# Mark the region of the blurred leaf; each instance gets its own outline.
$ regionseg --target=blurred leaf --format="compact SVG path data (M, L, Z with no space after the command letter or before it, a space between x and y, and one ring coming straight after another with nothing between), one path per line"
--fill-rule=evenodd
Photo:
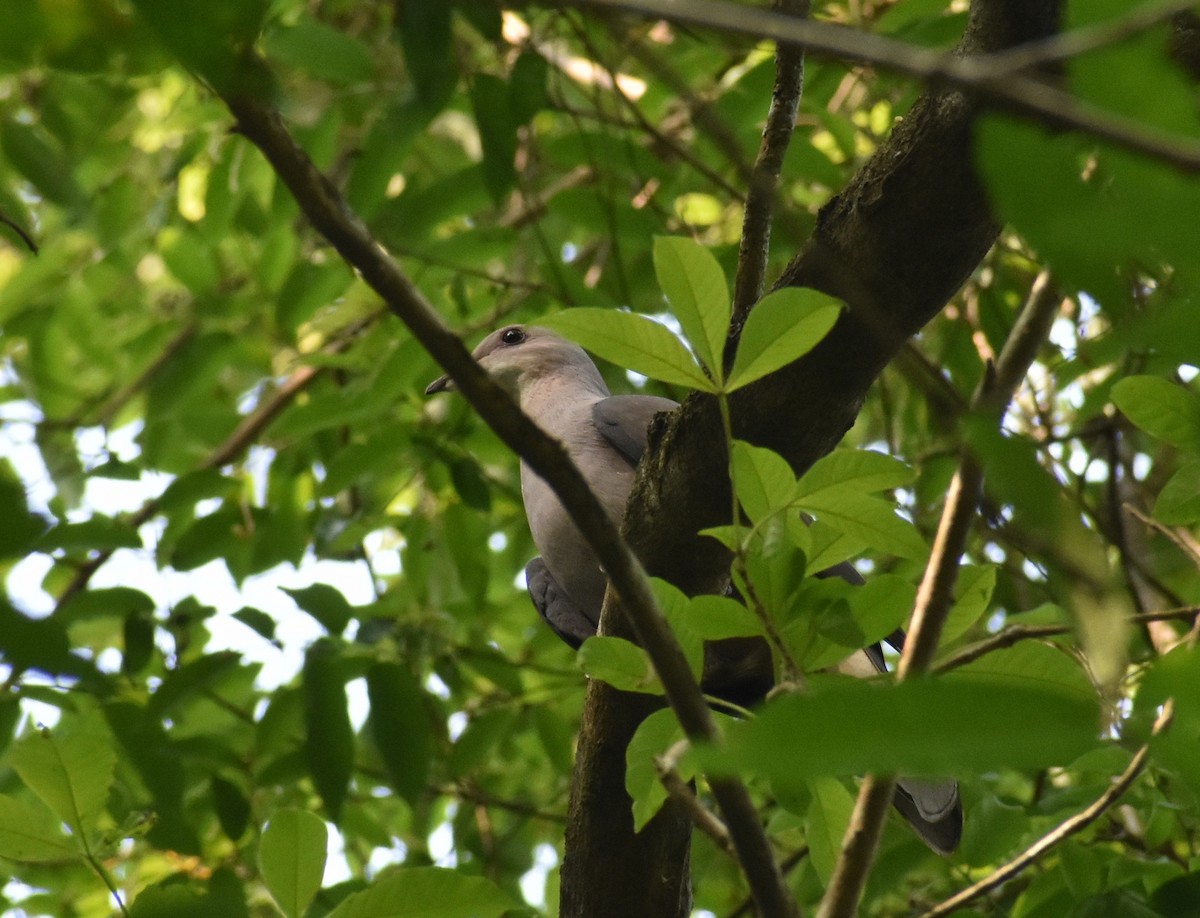
M366 889L351 895L329 914L329 918L374 918L393 913L397 903L403 903L404 918L488 918L502 915L518 906L513 899L488 879L433 867L400 867L382 875Z
M392 785L413 807L425 791L434 749L430 711L423 691L415 678L400 663L376 663L367 672L367 687L371 710L369 722L373 739L387 770Z
M343 632L354 614L353 608L337 588L323 583L315 583L307 587L295 589L280 588L296 602L299 607L313 617L330 635L337 636Z
M1153 436L1186 451L1200 454L1200 397L1184 388L1161 378L1146 376L1133 376L1121 380L1113 387L1112 397L1115 404L1133 423Z
M310 17L302 17L292 26L270 30L263 43L269 57L298 69L313 77L341 86L348 86L369 81L374 75L374 62L368 49L355 39Z
M260 840L258 860L263 879L276 903L287 918L301 918L322 883L326 857L327 829L325 822L311 812L292 808L277 810L270 818Z
M0 858L23 863L72 861L82 857L77 843L63 834L50 812L9 796L0 794Z
M30 550L31 544L46 528L46 524L28 510L24 488L8 460L0 460L0 515L6 522L0 529L0 558L22 557Z
M943 643L949 643L962 635L981 619L988 609L997 579L997 570L989 565L978 566L964 565L959 568L957 580L955 586L955 601L948 614L943 627L941 639Z
M550 99L547 89L549 67L546 60L541 54L531 50L526 50L519 55L514 63L507 82L509 94L508 106L517 124L526 124L541 110L550 105Z
M510 89L504 81L487 74L478 74L472 85L471 97L483 152L483 175L485 183L494 200L500 202L511 189L515 181L514 159L517 148L517 122L510 105Z
M415 2L402 4L398 9L397 24L406 65L419 97L427 110L438 111L444 107L455 87L458 77L451 30L451 5L447 3Z
M337 647L328 639L320 639L306 651L303 672L303 687L305 734L304 747L305 759L314 784L334 822L338 822L349 787L355 752L354 732L349 718L344 673Z
M211 784L214 808L223 831L228 839L235 842L241 839L249 825L251 810L250 802L240 788L234 784L220 777L213 777Z
M89 716L55 728L32 732L10 748L9 761L25 783L78 837L87 838L98 829L98 820L114 778L117 756L109 737L99 720Z
M1200 461L1194 461L1178 469L1162 488L1154 505L1154 516L1161 522L1169 526L1186 526L1200 521Z
M754 722L740 726L725 752L703 751L707 761L722 770L737 766L787 784L820 775L835 776L875 772L920 775L966 775L1001 767L1034 768L1067 763L1095 744L1099 734L1098 704L1055 687L1047 688L1012 679L947 677L936 680L916 680L890 685L841 680L803 696L791 695L772 702Z

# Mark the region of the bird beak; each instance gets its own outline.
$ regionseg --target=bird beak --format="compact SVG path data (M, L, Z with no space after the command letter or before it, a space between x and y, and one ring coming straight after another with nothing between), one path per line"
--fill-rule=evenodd
M455 388L453 382L449 376L443 375L429 384L424 391L426 395L431 395L440 392L453 390Z

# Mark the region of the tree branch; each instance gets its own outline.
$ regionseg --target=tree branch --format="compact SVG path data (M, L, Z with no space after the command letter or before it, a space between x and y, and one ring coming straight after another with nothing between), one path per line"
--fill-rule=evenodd
M399 269L353 212L329 179L319 171L290 135L276 112L245 96L229 95L222 97L238 121L239 132L260 149L310 221L350 265L355 268L454 381L456 386L489 427L551 486L595 552L622 603L640 643L650 657L686 735L692 740L720 746L723 740L684 655L656 604L647 576L560 443L546 435L479 366L414 285ZM711 782L760 910L765 915L794 915L795 906L770 853L769 844L745 787L738 779Z
M1002 57L993 59L986 55L961 58L841 26L809 21L796 21L780 14L713 0L569 0L574 5L604 7L739 34L807 47L808 52L873 66L925 80L934 85L953 87L993 105L1032 117L1053 128L1081 131L1113 144L1188 171L1200 171L1200 143L1149 130L1135 120L1110 113L1020 72Z
M197 466L198 470L217 469L233 461L240 456L292 401L317 378L323 368L307 365L299 368L255 410L244 418L234 431ZM107 548L99 551L81 566L57 598L55 612L59 612L75 595L87 588L92 577L114 554L115 549ZM324 353L335 354L347 348L354 337L374 317L369 317L351 325L325 347ZM135 513L123 520L134 532L155 516L159 509L160 501L156 498L145 502Z
M1023 640L1047 638L1071 633L1075 629L1069 625L1032 625L1014 622L987 638L966 647L933 665L930 671L940 674L969 664L993 652L1013 646ZM1141 625L1150 623L1175 621L1194 622L1200 615L1200 605L1186 608L1156 612L1141 613L1130 616L1128 620L1130 624Z
M927 672L933 660L947 614L953 603L953 588L982 490L983 469L973 452L964 449L958 470L952 481L929 560L917 596L911 626L899 664L897 680L902 681ZM850 918L855 915L895 788L895 777L867 776L860 790L839 857L819 913L820 918ZM973 398L973 409L993 415L997 423L1043 343L1060 308L1061 298L1047 271L1036 277L1028 300L1006 342L993 373L987 375Z
M982 880L952 896L922 914L919 918L944 918L971 901L998 887L1028 868L1053 847L1092 824L1130 788L1145 766L1149 753L1149 746L1142 746L1121 774L1105 792L1087 808L1065 821L1013 859ZM1169 724L1173 711L1173 700L1168 700L1154 726L1152 735L1159 735Z
M758 155L749 180L733 295L733 328L739 330L752 307L762 295L770 244L772 216L783 160L791 139L802 91L804 71L804 51L802 47L779 44L776 50L776 78ZM785 15L801 18L809 16L810 0L776 0L776 8Z

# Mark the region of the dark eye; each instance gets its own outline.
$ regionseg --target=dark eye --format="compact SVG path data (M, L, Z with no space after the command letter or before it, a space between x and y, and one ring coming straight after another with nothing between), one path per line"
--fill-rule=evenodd
M526 334L520 327L512 327L507 329L502 333L501 338L502 342L509 345L516 345L526 340Z

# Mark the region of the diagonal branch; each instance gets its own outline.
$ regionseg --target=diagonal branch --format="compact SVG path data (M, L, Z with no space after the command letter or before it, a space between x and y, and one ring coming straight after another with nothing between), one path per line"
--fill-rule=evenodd
M322 370L318 367L307 365L299 368L255 410L244 418L234 431L199 464L198 469L217 469L232 462L245 451L294 399L318 377ZM55 612L59 611L77 594L86 589L92 577L114 554L115 549L107 548L98 552L77 569L75 574L57 598ZM326 346L323 353L334 354L345 349L361 329L375 318L370 317L354 323ZM140 509L124 520L131 530L136 530L155 516L159 509L160 500L155 498L145 502Z
M721 745L721 735L684 655L656 603L644 571L561 444L546 435L483 370L353 212L331 181L316 167L286 129L277 113L251 98L225 94L223 99L237 120L240 133L257 146L291 192L308 219L350 265L355 268L448 374L487 425L550 485L595 552L666 689L667 697L689 739ZM734 778L711 782L759 907L765 916L795 915L795 904L771 855L766 837L744 784Z
M898 669L899 682L927 672L934 657L945 620L953 601L952 591L981 493L984 472L977 458L965 449L951 484L931 554L918 593L911 626ZM867 776L861 787L835 868L819 913L820 918L849 918L855 914L873 859L895 788L895 777ZM1028 300L1006 342L994 371L983 381L973 400L973 407L999 419L1033 361L1059 311L1061 298L1047 271L1035 279Z
M1081 812L1063 822L1016 857L980 881L954 895L922 914L919 918L944 918L973 900L1000 886L1026 869L1053 847L1092 824L1118 800L1133 784L1145 766L1149 753L1149 746L1141 746L1122 773L1099 798ZM1157 736L1169 725L1173 711L1173 702L1168 700L1153 728L1153 735Z
M792 18L769 10L756 9L717 0L672 0L570 0L574 5L610 8L723 31L804 46L808 52L871 65L927 81L932 84L953 87L996 106L1032 117L1053 128L1082 131L1099 139L1189 171L1200 171L1200 143L1151 130L1133 119L1115 115L1025 74L1001 57L986 55L960 57L840 26ZM1015 62L1024 67L1024 58Z

